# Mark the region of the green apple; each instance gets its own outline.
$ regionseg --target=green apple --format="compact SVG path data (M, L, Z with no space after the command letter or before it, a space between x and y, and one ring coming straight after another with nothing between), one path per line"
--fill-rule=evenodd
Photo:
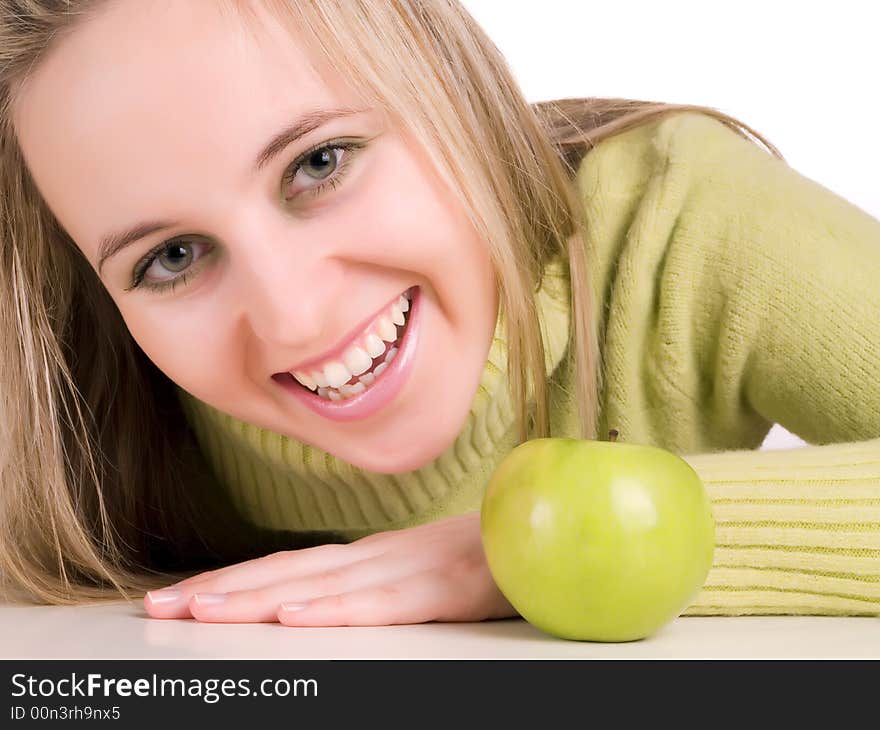
M714 522L710 501L700 477L686 461L663 448L615 441L616 430L609 441L556 438L531 439L515 447L496 468L487 486L481 506L481 535L488 566L499 589L524 619L546 633L565 639L613 642L637 640L649 636L686 609L702 587L712 563L714 548Z

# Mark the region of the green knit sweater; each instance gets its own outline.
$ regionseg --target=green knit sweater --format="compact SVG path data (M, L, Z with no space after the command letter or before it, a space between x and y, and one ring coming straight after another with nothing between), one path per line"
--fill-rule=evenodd
M656 445L683 456L703 479L713 503L717 544L714 563L701 592L684 614L880 614L880 222L708 116L689 111L634 128L602 142L584 157L575 180L588 206L587 244L602 354L600 435L615 427L623 441ZM514 411L505 376L506 354L502 313L469 417L456 441L434 461L413 472L391 475L366 472L312 446L232 418L178 388L182 406L215 479L247 522L271 530L326 531L348 540L480 508L483 491L494 468L517 443ZM569 273L564 261L554 260L537 295L551 385L551 424L553 436L578 436L569 353ZM758 450L774 422L803 438L809 445L787 450Z

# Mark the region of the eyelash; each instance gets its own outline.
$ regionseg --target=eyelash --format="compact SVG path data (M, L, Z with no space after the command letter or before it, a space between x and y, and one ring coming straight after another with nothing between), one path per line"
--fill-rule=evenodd
M155 284L146 282L144 276L158 256L173 245L186 245L187 237L167 240L149 252L136 266L131 285L124 290L131 291L140 287L156 292L172 290L179 284L185 285L190 277L189 270L178 276ZM282 177L282 187L286 187L295 177L301 166L311 155L324 150L343 150L347 153L360 151L366 144L357 142L344 142L342 143L325 143L314 147L304 152L289 165ZM334 189L341 183L355 154L345 154L342 161L332 174L318 185L300 194L312 198L318 197L328 188Z

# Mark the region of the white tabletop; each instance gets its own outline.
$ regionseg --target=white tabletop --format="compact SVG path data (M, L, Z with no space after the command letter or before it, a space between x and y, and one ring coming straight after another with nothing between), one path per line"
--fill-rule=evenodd
M472 623L432 623L396 626L299 628L275 623L253 624L208 624L189 619L151 619L140 602L73 607L0 605L0 658L262 658L285 659L454 659L726 658L880 658L880 617L805 617L799 616L679 617L653 636L641 641L622 643L571 642L546 635L519 618Z

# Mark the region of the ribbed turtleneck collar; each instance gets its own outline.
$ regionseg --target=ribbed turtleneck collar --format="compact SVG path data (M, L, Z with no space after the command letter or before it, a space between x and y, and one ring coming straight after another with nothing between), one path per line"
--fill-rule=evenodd
M508 352L505 339L503 314L500 310L487 360L465 424L455 441L435 459L417 470L394 475L368 472L314 446L237 419L210 406L178 387L181 404L200 446L217 479L244 518L259 527L278 530L328 530L352 539L378 531L411 526L449 515L479 509L485 485L498 464L518 442L514 408L506 375ZM562 258L550 261L535 299L542 323L548 376L554 376L567 351L570 321L568 268Z

